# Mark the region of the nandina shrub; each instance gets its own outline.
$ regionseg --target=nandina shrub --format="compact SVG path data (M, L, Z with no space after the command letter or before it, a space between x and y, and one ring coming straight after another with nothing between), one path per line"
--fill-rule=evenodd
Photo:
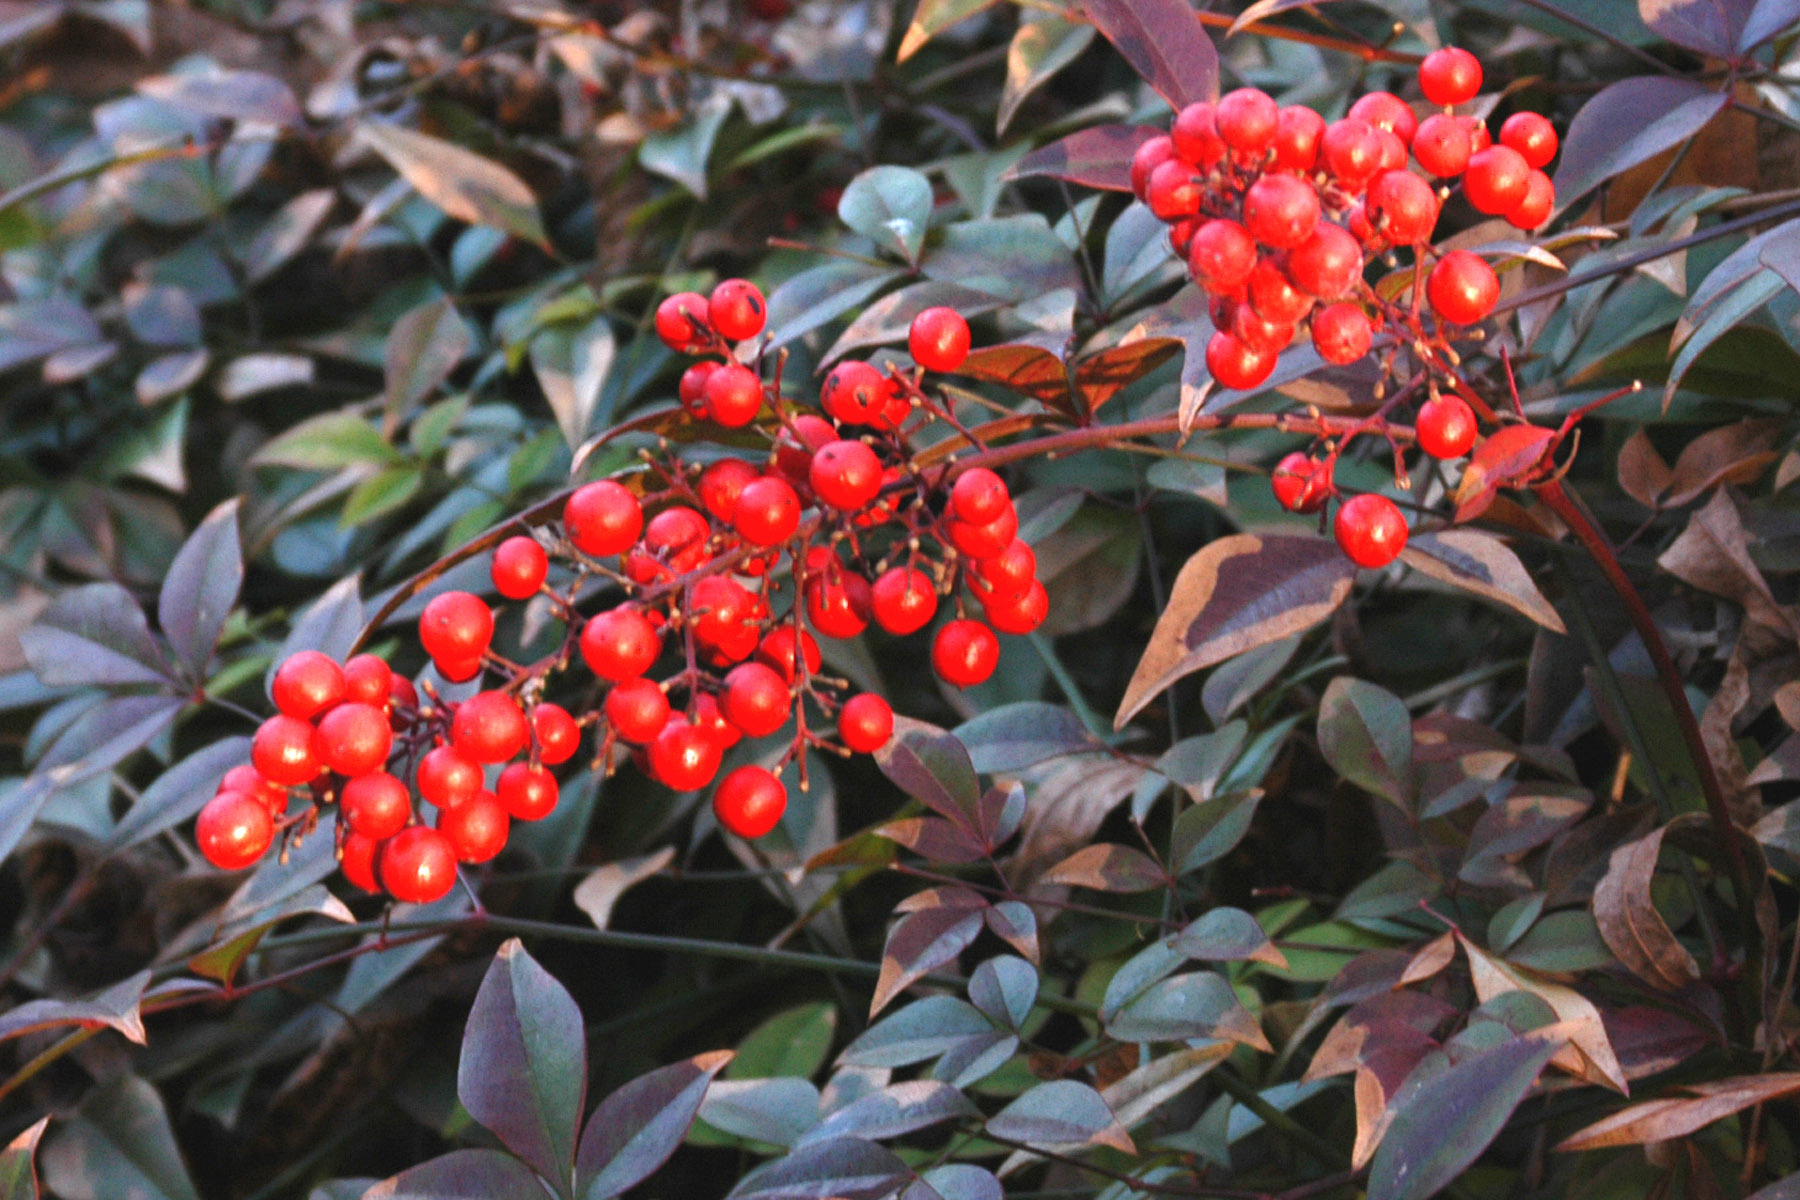
M177 509L123 516L120 477L20 527L39 608L6 702L29 716L0 834L27 902L4 967L19 1113L1 1180L18 1195L159 1194L614 1197L641 1185L753 1197L982 1198L1039 1192L1217 1196L1786 1195L1794 1180L1792 731L1799 726L1790 556L1795 204L1770 177L1721 188L1686 165L1738 116L1785 128L1792 11L1773 0L1693 13L1642 5L1654 45L1588 22L1513 29L1477 13L1399 31L1354 11L1323 33L1275 5L1247 11L1218 61L1219 17L1171 0L1100 1L947 31L943 6L922 3L879 72L856 79L855 25L772 4L674 33L645 12L611 25L522 13L471 33L458 62L425 38L392 92L394 48L348 58L299 105L286 80L192 62L93 117L105 136L183 129L184 143L70 168L0 200L29 214L5 346L55 404L107 405L114 356L177 448L194 414L244 443L217 497L146 453L137 476L196 502L193 532L125 556L108 539ZM380 226L422 257L330 343L263 342L275 275L316 237L353 259ZM672 184L636 208L622 249L549 144L553 112ZM377 169L283 201L264 143L302 155L301 131L348 136L327 170ZM383 350L380 397L330 408L310 357L363 340ZM229 220L164 255L131 238L240 205L262 232L234 250ZM247 429L238 404L272 378L321 410ZM136 265L115 315L91 267L93 236ZM644 79L690 85L691 114L645 116ZM997 94L967 87L988 43L1009 63ZM826 202L762 226L797 179ZM290 618L297 578L344 577ZM341 191L363 207L323 234ZM1016 142L979 149L989 119Z

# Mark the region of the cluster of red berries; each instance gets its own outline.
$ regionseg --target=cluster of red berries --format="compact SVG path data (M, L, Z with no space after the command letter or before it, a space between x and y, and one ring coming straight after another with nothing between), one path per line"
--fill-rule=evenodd
M1406 247L1431 264L1423 292L1442 325L1465 326L1483 321L1498 301L1499 281L1484 260L1465 249L1438 255L1429 247L1442 202L1457 179L1473 207L1528 230L1542 226L1554 209L1554 189L1543 169L1556 154L1557 136L1547 119L1528 112L1510 117L1495 144L1483 123L1453 111L1479 93L1483 71L1472 53L1454 47L1429 54L1418 71L1422 92L1440 111L1419 120L1410 104L1388 92L1360 96L1342 119L1329 124L1311 108L1281 107L1261 90L1246 88L1181 109L1169 132L1141 144L1130 167L1133 191L1171 227L1171 242L1211 301L1215 333L1205 353L1211 376L1226 388L1249 389L1269 379L1279 354L1304 326L1322 358L1347 364L1367 355L1378 330L1406 323L1400 309L1368 287L1363 274L1368 257Z

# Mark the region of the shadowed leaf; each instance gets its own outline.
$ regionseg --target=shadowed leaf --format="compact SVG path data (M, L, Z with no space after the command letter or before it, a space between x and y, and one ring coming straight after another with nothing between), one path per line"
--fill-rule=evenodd
M1741 1110L1800 1092L1800 1073L1788 1072L1712 1081L1687 1088L1693 1097L1658 1099L1630 1106L1575 1133L1554 1147L1560 1151L1575 1151L1625 1145L1640 1145L1685 1137Z
M160 683L169 680L168 670L148 628L146 618L131 594L116 583L94 583L64 591L19 638L25 656L42 683L52 687Z
M501 1152L487 1149L463 1149L429 1160L377 1184L362 1194L362 1200L545 1200L546 1193L537 1176L519 1160Z
M43 999L29 1001L0 1014L0 1041L45 1029L68 1025L113 1028L135 1044L146 1044L146 1035L139 1007L145 989L151 978L150 971L142 971L84 1000L78 1001Z
M1493 535L1466 529L1454 529L1411 537L1400 556L1409 566L1441 582L1478 594L1515 610L1556 633L1566 633L1566 627L1513 551Z
M1558 208L1565 209L1603 181L1690 139L1728 105L1729 93L1695 81L1664 75L1651 75L1628 79L1607 86L1586 103L1573 120L1562 143L1561 161L1553 179Z
M732 1051L714 1051L650 1072L622 1086L600 1102L583 1131L576 1156L577 1192L584 1200L608 1200L654 1174L681 1143L696 1116L711 1081L733 1057Z
M50 1118L46 1115L16 1136L0 1154L0 1200L38 1200L39 1188L34 1158L37 1147Z
M874 1200L891 1192L910 1177L913 1173L895 1153L879 1145L857 1138L841 1138L809 1144L763 1166L741 1179L729 1195L738 1200Z
M1089 1085L1073 1080L1059 1080L1041 1084L1024 1093L985 1123L988 1134L1036 1147L1062 1148L1096 1144L1107 1145L1127 1153L1135 1153L1135 1147L1103 1098Z
M1659 829L1644 837L1617 847L1612 852L1606 874L1595 887L1592 907L1602 937L1621 963L1652 987L1667 991L1677 991L1699 978L1699 968L1692 955L1676 938L1654 905L1651 890L1665 830Z
M1104 892L1127 893L1147 891L1168 884L1167 876L1158 865L1141 852L1127 846L1116 844L1097 844L1083 848L1039 877L1041 883L1083 887Z
M194 679L202 679L221 630L237 598L244 573L237 516L238 500L234 498L216 507L196 529L177 554L164 579L158 602L158 622L176 655Z
M953 904L909 912L898 921L888 935L882 956L881 969L870 1008L871 1015L880 1011L897 994L912 982L955 959L978 935L983 926L986 903L973 893L977 903Z
M356 135L391 165L414 189L453 218L472 224L492 226L539 245L548 244L532 190L510 169L454 143L395 125L369 121L357 124Z
M1551 1064L1583 1079L1627 1094L1629 1088L1599 1013L1591 1001L1573 989L1548 980L1492 956L1459 936L1470 966L1471 979L1481 1003L1512 991L1524 991L1545 1002L1557 1014L1559 1025L1567 1030L1569 1045L1556 1052Z
M1052 177L1095 189L1130 192L1130 164L1139 144L1164 132L1151 126L1110 124L1084 129L1027 154L1008 173L1008 178Z
M1329 764L1347 780L1406 809L1413 791L1413 743L1410 714L1399 699L1371 682L1341 676L1331 681L1321 701L1318 728L1319 749Z
M1099 30L1118 49L1140 76L1177 111L1190 103L1217 99L1219 92L1219 65L1217 51L1186 0L1082 0L1081 7Z

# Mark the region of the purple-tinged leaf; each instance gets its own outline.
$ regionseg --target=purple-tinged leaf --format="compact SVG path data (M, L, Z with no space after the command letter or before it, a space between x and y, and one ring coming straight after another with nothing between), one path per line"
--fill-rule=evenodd
M1642 838L1615 847L1610 856L1606 873L1593 889L1593 912L1602 938L1627 969L1654 988L1668 992L1678 992L1701 977L1694 956L1677 939L1655 905L1652 890L1666 826Z
M1024 1093L985 1123L989 1135L1033 1147L1064 1148L1095 1144L1106 1145L1126 1153L1135 1153L1135 1146L1100 1094L1087 1084L1072 1080L1057 1080L1037 1085Z
M123 1072L91 1091L78 1109L51 1131L38 1160L49 1193L72 1200L115 1200L200 1200L177 1145L163 1099L152 1084L137 1076Z
M1800 1200L1800 1173L1795 1173L1763 1188L1746 1198L1746 1200Z
M809 1144L750 1173L728 1194L734 1200L877 1200L898 1188L914 1174L900 1158L885 1147L857 1138L841 1138Z
M1003 900L996 903L985 912L985 921L989 929L1030 961L1037 962L1039 958L1039 947L1036 919L1032 909L1024 903L1016 900Z
M969 987L970 1000L990 1019L1015 1029L1020 1028L1028 1017L1039 993L1040 982L1037 968L1023 959L1009 955L1002 955L981 963L971 977Z
M1370 682L1340 676L1329 684L1321 701L1318 728L1319 749L1331 766L1347 780L1404 808L1413 793L1411 718L1405 705L1395 696Z
M1356 567L1328 539L1237 534L1213 541L1189 559L1175 581L1169 599L1120 704L1113 726L1119 729L1153 699L1180 678L1254 648L1310 628L1334 612L1351 591Z
M535 195L522 179L503 165L449 141L397 125L366 120L357 125L357 138L378 154L419 193L451 217L475 225L489 225L541 246L548 244Z
M1254 1015L1244 1008L1228 980L1210 970L1176 975L1151 985L1106 1021L1106 1031L1119 1040L1137 1042L1167 1042L1201 1038L1232 1041L1267 1052L1273 1050Z
M459 1061L457 1095L470 1116L496 1134L505 1145L546 1178L566 1181L572 1163L586 1085L585 1037L580 1013L564 986L533 960L516 937L504 942L484 978L469 1015Z
M1146 140L1163 132L1151 126L1107 124L1078 131L1025 155L1007 174L1007 178L1016 179L1041 176L1060 179L1094 189L1124 192L1130 192L1130 165L1137 148Z
M1754 0L1638 0L1639 15L1649 29L1667 40L1709 56L1728 59L1733 57Z
M1236 847L1246 834L1264 793L1259 787L1245 791L1223 794L1184 809L1177 819L1171 835L1171 855L1177 874L1185 874L1219 859Z
M916 980L953 961L978 935L983 925L983 908L940 907L907 913L891 930L884 946L880 973L870 1008L871 1017L878 1012L902 990Z
M1172 948L1187 958L1204 961L1258 961L1282 968L1288 965L1286 958L1273 944L1254 917L1240 909L1222 906L1210 910L1181 930L1171 941Z
M1085 847L1052 868L1039 878L1039 883L1082 887L1102 892L1125 893L1141 892L1168 885L1168 876L1157 864L1142 852L1121 844L1099 843Z
M1587 102L1572 122L1563 143L1562 158L1554 179L1558 210L1566 209L1599 184L1691 138L1729 104L1729 94L1692 80L1656 75L1626 79L1606 87Z
M979 782L967 751L954 735L926 723L901 719L890 742L874 755L879 768L901 790L944 817L978 835L978 810L981 794Z
M678 1148L692 1124L713 1078L734 1057L731 1051L713 1051L651 1072L628 1082L600 1102L583 1131L576 1157L577 1194L585 1200L605 1200L623 1193L655 1172Z
M1740 53L1746 53L1770 38L1784 31L1800 21L1800 0L1756 0L1754 7L1739 33L1737 48Z
M50 1118L45 1116L16 1136L0 1154L0 1200L37 1200L40 1194L35 1164L35 1152Z
M765 1078L715 1081L708 1089L698 1111L699 1118L714 1129L737 1137L780 1146L792 1145L819 1121L820 1092L808 1079L791 1076L776 1076Z
M195 681L203 680L221 629L238 597L244 572L237 515L238 500L234 498L216 507L186 541L169 568L159 596L158 621L177 658Z
M985 1036L996 1032L988 1019L968 1003L951 996L934 994L904 1007L869 1028L843 1051L839 1061L850 1066L889 1068L906 1066L939 1056L964 1039Z
M934 1080L913 1080L893 1085L858 1099L831 1114L801 1137L799 1145L842 1137L857 1137L872 1140L888 1140L947 1121L978 1115L978 1110L953 1086ZM604 1200L590 1195L586 1200Z
M1003 1200L1003 1187L993 1173L985 1168L966 1163L947 1163L924 1171L919 1180L902 1193L901 1200Z
M1014 771L1062 754L1090 751L1102 748L1073 713L1064 706L1026 700L989 709L951 731L967 750L975 771L985 773Z
M1178 111L1190 103L1217 99L1219 92L1219 63L1216 48L1200 23L1194 9L1184 0L1082 0L1081 6L1102 34L1114 45L1143 79Z
M85 585L63 592L19 638L25 657L42 683L54 687L164 683L170 680L169 669L150 632L144 613L130 593L118 584L107 582Z
M469 327L448 297L427 302L405 313L394 323L386 342L384 357L384 398L388 429L403 414L433 393L474 347Z
M26 1002L0 1015L0 1041L44 1029L67 1025L112 1028L134 1043L145 1044L146 1036L139 1008L144 991L152 975L146 970L109 987L86 1000L39 999Z
M214 69L195 73L150 76L138 81L135 89L145 96L208 117L283 126L301 124L301 110L289 86L275 77L255 71Z
M946 863L965 863L981 861L991 849L984 840L974 835L962 824L935 817L900 818L877 827L874 832L899 844L933 862Z
M1543 595L1516 554L1497 537L1471 529L1448 529L1410 538L1402 554L1403 561L1416 570L1445 584L1477 594L1513 609L1555 633L1567 632L1562 619Z
M490 1149L462 1149L427 1161L380 1182L363 1193L362 1200L548 1200L544 1185L528 1166L510 1155Z

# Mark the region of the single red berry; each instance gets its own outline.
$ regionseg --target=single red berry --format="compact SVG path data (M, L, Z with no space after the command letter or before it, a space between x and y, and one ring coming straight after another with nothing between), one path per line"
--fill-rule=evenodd
M1219 294L1234 292L1246 282L1257 261L1256 243L1244 226L1228 219L1221 218L1206 222L1196 232L1190 244L1188 258L1189 271L1196 283L1208 292Z
M699 360L685 369L678 382L677 395L685 411L691 416L699 418L706 416L704 404L705 389L708 381L722 364L712 360Z
M1173 122L1170 133L1172 155L1177 156L1202 170L1207 170L1216 165L1224 158L1228 148L1218 129L1215 105L1205 102L1195 102L1182 108ZM1147 182L1154 169L1154 163L1146 173Z
M495 549L491 565L491 576L497 591L506 599L521 600L534 596L547 578L548 558L542 546L535 539L525 536L516 536L505 540Z
M891 707L885 699L873 693L862 693L848 698L840 711L838 721L839 736L847 748L860 753L873 753L886 745L893 733L894 715Z
M950 496L950 508L954 515L973 524L984 525L998 518L1012 505L1009 489L1001 477L987 468L975 467L961 473L952 485Z
M1558 137L1552 124L1540 114L1528 112L1511 114L1501 126L1500 143L1518 153L1532 168L1543 169L1555 158L1558 147Z
M969 619L955 619L941 626L934 638L932 648L932 665L939 677L949 684L960 688L980 684L990 678L998 664L999 646L993 630L981 622Z
M1015 537L1006 549L1000 554L976 563L971 571L984 586L976 591L984 599L994 596L1009 597L1021 595L1030 588L1036 577L1037 562L1035 553L1029 544Z
M691 723L714 742L722 753L741 741L744 735L742 730L725 715L720 701L713 694L703 693L694 698L690 718Z
M302 650L286 658L277 669L271 684L271 697L277 709L285 715L306 720L344 699L345 683L341 667L330 656L315 650Z
M1382 172L1406 169L1408 158L1408 145L1395 134L1385 129L1377 129L1376 134L1380 144L1380 166L1377 175Z
M1351 116L1329 124L1322 136L1320 146L1320 160L1341 185L1353 192L1360 192L1382 167L1382 142L1375 127L1366 121Z
M1448 179L1461 175L1466 169L1473 152L1473 143L1469 127L1464 118L1442 114L1434 114L1421 122L1412 143L1412 152L1422 168L1437 178Z
M1268 320L1247 303L1233 304L1230 324L1227 331L1252 350L1264 353L1277 353L1290 343L1295 332L1295 325L1290 322L1277 322Z
M760 473L752 464L740 459L728 458L711 463L702 473L696 490L708 512L719 522L730 522L743 488L750 482L759 477Z
M1310 238L1288 254L1287 272L1293 283L1306 293L1323 300L1333 300L1345 294L1361 279L1364 260L1363 248L1351 233L1330 222L1320 221Z
M540 702L531 712L530 716L539 751L539 760L548 765L559 765L573 757L579 745L580 729L566 709L554 703Z
M861 441L839 440L825 445L814 455L809 470L809 485L824 504L841 511L852 512L862 508L874 500L882 485L883 472L880 460L872 449Z
M1475 415L1469 405L1458 396L1439 396L1426 402L1419 410L1415 426L1419 447L1437 459L1455 459L1467 454L1476 441L1478 432Z
M658 513L646 526L643 542L645 549L656 559L678 573L685 574L705 564L709 559L708 545L712 530L706 518L694 509L686 506L675 506Z
M787 804L786 790L777 777L766 769L756 765L745 765L734 769L720 783L713 796L712 807L716 819L723 828L741 838L752 839L764 836L779 823Z
M604 557L623 553L636 543L644 525L642 509L637 497L621 484L611 480L603 480L584 485L571 495L565 506L563 520L565 532L571 543L585 555Z
M777 435L775 473L797 488L806 486L813 456L824 446L840 439L841 435L831 421L811 414L803 414L794 418L790 426L783 428Z
M724 337L732 341L742 341L756 336L763 330L767 316L765 299L761 291L752 283L743 279L728 279L717 285L708 299L708 316L713 327Z
M495 787L495 795L511 818L523 821L536 821L550 814L555 808L559 799L559 786L554 776L543 767L533 767L525 763L513 763L501 772Z
M955 372L968 357L971 341L970 331L966 319L952 307L939 306L925 309L913 319L909 331L909 352L916 363L930 371Z
M761 662L748 662L735 667L726 675L721 708L727 720L751 737L762 737L773 733L785 724L790 714L791 700L789 686L775 669Z
M1427 297L1440 319L1451 324L1470 325L1485 320L1498 302L1499 282L1492 268L1478 256L1468 250L1455 250L1443 256L1432 269L1427 280Z
M457 860L466 863L478 863L490 861L504 849L510 829L510 820L506 809L494 793L484 790L467 803L452 809L439 811L436 818L436 828L445 838Z
M659 337L669 349L678 353L694 351L705 346L710 326L708 303L705 297L693 292L683 292L668 296L658 306L655 317L656 330Z
M1377 129L1393 133L1404 145L1410 143L1416 131L1417 119L1410 105L1395 95L1385 92L1366 93L1352 104L1347 113L1349 118L1362 120Z
M1541 170L1533 169L1529 175L1527 193L1521 201L1505 214L1507 222L1527 232L1541 227L1551 216L1555 205L1555 190L1551 178Z
M1397 558L1407 542L1407 524L1398 507L1386 497L1375 493L1365 493L1346 501L1339 507L1334 524L1335 537L1341 549L1357 565L1368 568L1383 568Z
M1273 249L1290 249L1305 241L1313 232L1321 214L1319 195L1310 183L1295 174L1265 174L1246 190L1243 201L1243 227L1256 242Z
M1038 629L1048 616L1049 606L1048 593L1042 582L1034 579L1024 592L1013 595L996 594L986 597L983 602L984 613L989 623L999 632L1022 636Z
M871 587L862 576L847 570L836 570L812 575L806 583L804 598L807 617L812 626L826 636L843 639L859 636L867 627L872 611Z
M1278 503L1290 511L1298 513L1310 513L1318 511L1326 502L1329 496L1330 480L1321 463L1298 450L1283 456L1272 474L1271 486Z
M289 797L287 788L261 775L254 766L246 763L235 766L226 772L219 785L217 792L235 791L247 793L262 801L274 817L282 815L288 807Z
M702 397L702 409L709 418L721 425L732 428L742 427L751 423L761 409L764 398L762 382L756 372L738 363L732 363L720 367L709 376Z
M706 786L716 776L722 753L715 741L704 731L678 714L670 717L664 727L649 744L647 753L651 776L677 792L693 791Z
M1464 176L1464 192L1470 203L1480 212L1491 215L1503 215L1525 198L1529 187L1530 165L1519 152L1506 145L1496 145L1473 155Z
M801 631L797 637L792 625L784 624L764 637L756 652L756 659L774 668L790 686L797 681L802 664L808 675L817 674L823 661L817 642L811 635Z
M978 525L954 516L944 522L943 529L951 545L971 559L984 560L1003 553L1016 537L1019 526L1016 510L1009 504L996 519L985 524Z
M526 748L530 735L529 725L516 699L504 692L484 691L470 697L457 706L452 722L451 735L452 742L482 763L498 763L513 758Z
M374 771L348 779L342 791L340 803L343 818L351 830L375 841L381 841L396 834L407 825L412 815L411 794L399 779L385 771Z
M665 693L657 683L644 677L620 681L608 693L602 709L616 736L629 743L639 745L648 744L659 733L669 717L671 709Z
M835 420L848 424L870 425L876 423L888 400L886 377L870 363L858 361L839 362L828 374L821 388L821 406Z
M344 699L384 707L391 705L394 675L388 664L376 655L367 653L354 656L343 665Z
M929 624L937 609L937 594L928 575L914 568L896 566L886 571L876 579L871 591L871 609L874 621L890 634L903 635L915 632Z
M798 527L801 512L799 500L792 487L782 479L766 476L745 485L733 514L733 523L738 533L749 543L759 546L775 546L792 536Z
M1150 174L1157 166L1173 157L1175 153L1172 138L1167 135L1156 135L1146 140L1134 151L1130 167L1130 180L1133 193L1141 201L1146 200Z
M488 648L494 631L493 615L486 603L468 592L452 591L435 596L426 606L419 620L419 636L422 647L437 664L464 663L472 659L478 660Z
M267 804L246 792L226 791L215 796L202 807L196 823L195 836L196 844L208 862L222 870L239 870L259 860L272 844L274 830L273 821Z
M1367 354L1372 342L1372 327L1369 319L1360 306L1352 303L1342 302L1326 306L1313 314L1311 321L1312 340L1321 357L1334 364L1343 365L1357 361Z
M654 663L661 650L660 637L655 627L641 612L630 608L620 607L595 615L584 626L579 643L583 659L596 675L615 682L643 675Z
M1292 324L1304 318L1313 306L1313 297L1295 286L1282 267L1270 259L1265 258L1259 261L1246 283L1246 301L1261 317L1270 322Z
M383 845L377 859L377 873L385 889L396 899L406 903L424 904L440 899L449 892L456 878L456 853L449 839L439 830L415 824L401 831Z
M455 745L442 745L429 750L419 762L416 775L417 784L422 798L440 808L452 808L465 803L480 791L485 782L481 765L468 751Z
M1220 137L1235 151L1247 157L1260 158L1273 144L1279 125L1279 107L1273 99L1259 89L1241 88L1222 96L1217 105L1215 119Z
M1484 73L1479 60L1469 51L1455 47L1446 47L1429 53L1420 65L1418 72L1421 91L1433 105L1454 106L1471 101L1480 91Z
M373 705L348 703L338 705L321 718L313 734L314 754L327 768L345 776L355 776L377 770L384 765L392 746L392 730L384 713Z
M1368 218L1394 245L1409 246L1429 241L1438 216L1439 206L1435 192L1426 181L1406 170L1385 171L1372 182L1365 207Z
M756 636L756 597L734 579L720 575L712 575L695 582L689 591L686 612L696 639L709 647L736 647L747 636L748 644L740 658L748 655L754 648Z
M376 840L363 836L352 831L346 834L341 846L340 868L346 879L360 890L369 893L378 892L380 888L375 866L382 844Z
M1190 216L1199 212L1204 193L1204 182L1187 159L1177 157L1164 162L1151 172L1147 189L1147 205L1158 218L1168 221Z
M1326 127L1325 119L1312 109L1304 106L1290 106L1281 108L1274 143L1275 158L1274 165L1277 169L1305 172L1313 170L1318 160L1320 144Z
M1216 330L1209 338L1205 354L1206 365L1211 376L1224 388L1235 390L1246 390L1258 386L1272 375L1278 356L1274 351L1254 349L1230 333Z
M479 655L465 658L446 660L434 660L433 664L440 676L451 683L467 683L482 673L483 661Z

